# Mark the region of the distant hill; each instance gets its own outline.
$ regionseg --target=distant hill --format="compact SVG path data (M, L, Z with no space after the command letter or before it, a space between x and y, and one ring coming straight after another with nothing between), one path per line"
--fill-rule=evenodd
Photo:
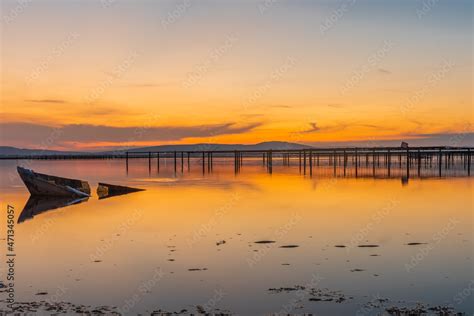
M0 146L0 156L12 156L23 155L27 156L32 155L62 155L73 154L77 154L80 152L60 151L49 150L33 149L25 149L7 146Z
M183 151L221 151L228 150L226 151L239 150L282 150L305 149L312 148L309 146L294 143L284 142L279 142L275 141L273 142L264 142L256 144L249 145L235 144L212 144L204 143L200 144L182 145L167 145L146 147L129 149L128 151L132 152L149 151ZM119 151L111 151L116 153Z

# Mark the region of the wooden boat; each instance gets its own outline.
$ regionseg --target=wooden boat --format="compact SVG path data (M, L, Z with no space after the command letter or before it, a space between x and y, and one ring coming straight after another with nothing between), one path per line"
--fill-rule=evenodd
M48 196L75 197L90 197L90 187L88 182L80 180L64 178L43 174L37 173L32 170L20 167L16 167L21 178L25 184L31 195Z
M100 199L102 199L114 196L122 195L131 193L135 192L144 191L144 189L135 188L123 186L115 185L104 183L100 183L98 184L97 193Z

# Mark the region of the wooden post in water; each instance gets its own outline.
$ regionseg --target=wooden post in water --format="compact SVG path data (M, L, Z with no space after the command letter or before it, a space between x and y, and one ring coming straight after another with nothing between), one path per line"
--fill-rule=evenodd
M190 170L190 152L187 152L187 167L189 173Z
M205 174L205 153L203 150L202 155L202 173Z
M177 153L175 150L173 154L174 162L174 171L176 174L177 170Z
M468 148L467 159L468 177L469 175L470 177L471 161L471 153L470 148Z
M390 179L391 171L391 153L389 148L388 151L388 155L387 153L388 157L387 167L388 171L388 176Z
M265 164L265 153L263 153L262 156L262 162L264 166Z
M445 169L449 168L448 167L449 154L447 153L445 153L444 158L445 165Z
M149 173L151 173L151 152L148 152L148 159Z
M420 177L421 171L421 153L419 148L417 153L418 155L417 159L418 157L418 177Z
M269 150L269 159L268 157L269 163L269 172L272 173L273 162L272 151L273 150Z
M304 150L303 153L303 174L306 175L306 150Z
M346 152L344 149L343 154L343 173L344 177L346 176L346 172L347 160Z
M160 154L161 153L157 152L157 173L161 172L160 171Z
M357 179L358 175L358 162L359 164L358 159L359 161L358 156L358 152L356 147L354 154L355 154L355 175Z
M302 162L301 155L301 151L297 152L299 153L299 171L301 174Z
M312 152L310 149L309 156L309 164L310 172L310 176L312 176L313 160Z
M127 150L126 155L126 172L128 175L129 164L129 160L128 162L129 157L129 153Z
M410 173L410 152L409 148L407 148L406 153L407 159L406 157L407 161L406 174L407 179L409 179Z
M442 171L442 153L441 149L439 149L438 158L439 174L439 176L440 178L442 174L441 169Z
M375 174L375 149L373 149L372 152L372 163L374 171Z

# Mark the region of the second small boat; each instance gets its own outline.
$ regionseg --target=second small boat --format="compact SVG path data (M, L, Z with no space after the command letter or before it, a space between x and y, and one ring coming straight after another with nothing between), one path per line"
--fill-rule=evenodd
M144 189L135 188L123 186L115 185L104 183L100 183L98 184L97 193L100 199L102 199L114 196L122 195L131 193L135 192L144 191Z

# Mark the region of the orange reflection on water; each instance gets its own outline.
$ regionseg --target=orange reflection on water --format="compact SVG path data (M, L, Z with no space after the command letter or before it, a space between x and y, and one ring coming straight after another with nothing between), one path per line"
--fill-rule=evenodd
M42 213L16 226L18 294L23 300L36 300L35 293L42 290L52 292L61 284L69 288L62 299L78 303L121 306L152 273L159 266L165 273L158 286L145 295L135 312L158 307L176 310L188 304L198 304L209 299L217 287L228 293L219 306L241 313L266 313L280 310L282 297L268 295L267 288L303 284L315 273L324 277L321 286L344 291L356 298L347 305L326 307L333 313L352 313L368 294L377 293L392 297L435 302L439 299L450 300L472 275L472 178L428 179L411 179L408 185L402 185L400 179L338 178L301 176L296 167L267 174L261 166L244 166L240 174L234 174L232 166L216 165L212 174L203 174L198 165L193 165L191 171L174 176L173 165L162 166L159 175L155 171L149 176L146 163L131 166L127 177L122 161L60 161L52 163L34 162L32 167L39 171L90 180L93 187L100 181L146 188L145 191L99 201L95 195L86 202ZM5 201L15 206L18 216L29 196L18 180L2 184ZM433 247L421 262L408 272L406 266L423 246L406 246L412 242L427 243ZM303 311L312 312L320 310L319 305L304 304ZM443 282L444 286L426 291L433 282ZM274 240L269 246L254 244L259 240ZM2 173L9 173L14 165L2 165ZM379 245L375 248L358 248L363 244ZM284 245L296 245L300 247L290 249L278 248ZM192 268L207 268L203 271L189 272ZM365 270L356 274L352 269ZM222 245L215 245L222 240L227 242ZM343 244L347 248L334 248Z

